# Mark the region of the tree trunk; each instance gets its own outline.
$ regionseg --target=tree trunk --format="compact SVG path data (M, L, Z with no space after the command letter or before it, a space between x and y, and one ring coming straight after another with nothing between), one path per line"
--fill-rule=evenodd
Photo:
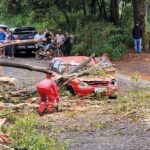
M139 6L138 1L140 0L132 0L133 9L134 17L134 23L135 25L138 21L139 22L140 19L139 14Z
M106 5L105 0L102 0L102 5L103 11L104 19L107 20L107 18Z
M82 4L83 10L85 17L87 14L87 13L85 5L85 0L82 0Z
M96 0L91 0L90 8L91 10L91 14L95 14L96 12Z
M107 20L106 6L105 1L106 0L99 0L101 1L97 0L96 0L97 2L98 7L99 11L99 18L101 18L105 20Z
M143 50L146 52L150 52L149 49L149 43L147 29L147 15L148 7L147 2L148 4L147 0L132 0L133 7L134 17L134 22L135 24L138 23L141 25L143 32Z
M64 17L65 17L67 22L69 23L70 21L66 11L65 10L61 4L61 2L57 0L55 2L58 8L59 10L60 8L60 12L61 10L64 15Z
M52 74L55 73L45 68L41 67L37 67L25 64L19 64L10 62L6 62L0 61L0 66L15 67L16 68L25 69L31 71L35 71L45 73Z
M111 0L110 5L110 21L114 22L114 23L116 26L119 22L119 1L117 0Z
M102 6L99 0L97 0L97 3L99 11L99 18L103 18L102 11Z

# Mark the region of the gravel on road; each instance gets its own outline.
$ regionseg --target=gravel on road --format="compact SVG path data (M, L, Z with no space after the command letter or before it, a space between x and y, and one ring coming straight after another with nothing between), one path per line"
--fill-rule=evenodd
M28 89L34 89L39 82L43 79L44 79L45 75L45 74L33 71L30 71L16 68L4 67L3 68L3 76L9 76L14 77L17 81L17 87L20 88L26 87ZM122 92L123 91L134 90L140 88L146 87L150 87L150 81L146 81L142 80L135 81L130 77L126 75L117 73L116 76L116 78L118 82L119 86ZM40 67L45 67L46 69L49 65L49 60L37 60L33 58L15 58L17 59L6 60L6 61L23 64L27 64Z
M70 141L71 141L70 149L73 150L150 150L150 134L149 129L146 133L145 131L145 127L142 126L144 125L126 124L121 124L113 125L112 123L112 127L107 128L101 131L93 132L75 132L65 133L64 137L64 141L66 139ZM11 76L17 79L17 86L18 88L22 88L24 87L30 89L35 89L38 82L39 83L45 76L45 74L37 72L20 69L15 68L3 67L3 76ZM135 81L130 77L126 75L120 74L116 74L116 78L120 87L121 91L127 91L139 89L145 87L150 87L150 81L146 81L142 80ZM16 58L11 60L6 61L13 62L22 64L26 64L43 67L47 68L49 65L49 60L36 60L33 58Z

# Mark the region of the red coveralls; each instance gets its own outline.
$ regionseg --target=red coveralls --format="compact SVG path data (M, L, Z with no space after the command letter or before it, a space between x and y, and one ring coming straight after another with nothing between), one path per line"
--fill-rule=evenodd
M39 107L39 112L42 113L43 113L46 108L47 108L47 109L49 113L53 112L53 107L55 99L56 100L58 104L59 102L59 96L57 87L55 83L52 79L46 79L42 81L37 85L37 90L40 95L41 99L41 101Z

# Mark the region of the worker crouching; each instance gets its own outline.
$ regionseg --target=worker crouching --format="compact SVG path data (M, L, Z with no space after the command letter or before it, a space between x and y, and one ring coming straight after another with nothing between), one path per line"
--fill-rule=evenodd
M37 90L41 98L41 100L38 110L40 114L43 114L46 109L47 109L48 113L52 113L54 110L54 104L55 100L57 103L57 107L58 109L59 101L59 96L58 89L55 83L52 78L53 76L54 78L54 75L48 74L46 74L46 79L42 80L37 86Z

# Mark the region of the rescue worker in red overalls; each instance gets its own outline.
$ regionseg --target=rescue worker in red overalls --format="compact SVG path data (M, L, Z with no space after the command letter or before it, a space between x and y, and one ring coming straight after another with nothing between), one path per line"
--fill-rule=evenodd
M38 109L40 114L42 114L45 110L46 108L48 112L51 113L52 113L54 108L54 103L56 99L57 105L58 108L59 100L59 96L58 89L55 83L52 78L53 76L54 78L54 75L46 74L46 79L42 80L37 86L37 90L40 95L41 99L41 101Z

